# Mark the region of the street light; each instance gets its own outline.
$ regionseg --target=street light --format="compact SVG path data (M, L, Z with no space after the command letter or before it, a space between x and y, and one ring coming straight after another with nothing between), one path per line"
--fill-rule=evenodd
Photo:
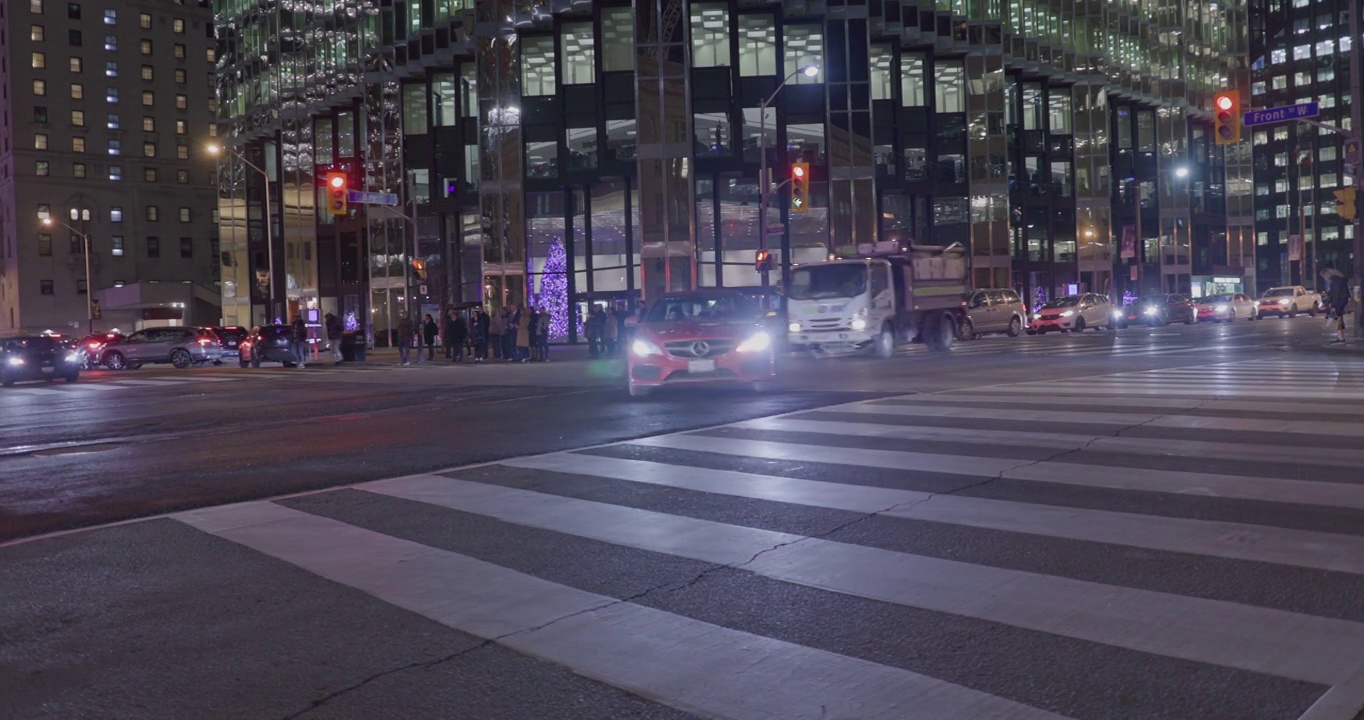
M1189 176L1189 169L1185 166L1180 166L1175 169L1174 173L1177 178L1183 179Z
M778 85L771 95L760 103L760 127L759 146L761 159L759 184L760 204L759 233L759 252L768 252L767 225L767 216L768 198L772 190L769 185L766 139L765 134L767 109L790 80L799 74L809 78L815 78L821 70L816 66L811 65L792 72ZM770 273L764 271L761 276L764 307L769 303L768 293L770 285ZM782 184L790 181L788 177Z
M247 166L260 174L264 182L264 205L265 227L267 247L267 270L269 275L268 292L268 312L267 323L275 321L278 316L276 306L276 275L274 267L275 254L273 247L273 222L271 212L271 205L270 176L264 169L254 164L235 148L220 146L216 144L210 144L205 148L211 156L219 157L225 152L235 157Z
M42 224L46 227L59 226L64 227L82 239L84 252L85 274L87 306L87 334L93 334L93 321L94 317L92 296L94 291L91 275L90 255L91 251L91 244L89 235L78 230L64 222L54 221L51 216L41 218Z

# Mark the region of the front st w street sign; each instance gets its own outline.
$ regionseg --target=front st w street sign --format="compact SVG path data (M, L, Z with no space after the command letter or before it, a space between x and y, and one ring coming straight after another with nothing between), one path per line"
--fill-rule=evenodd
M1246 111L1242 118L1242 125L1248 127L1272 124L1289 121L1317 117L1319 113L1319 104L1315 102L1307 102L1285 107Z

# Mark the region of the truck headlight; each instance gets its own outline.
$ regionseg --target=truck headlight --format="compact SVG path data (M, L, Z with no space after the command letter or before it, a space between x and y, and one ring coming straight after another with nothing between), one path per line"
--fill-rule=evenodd
M866 329L867 325L866 318L858 317L851 320L851 329L855 331L861 331Z
M801 331L801 326L799 322L791 322L788 326L788 331L792 333L797 333Z
M736 351L740 353L753 353L765 351L771 347L771 337L765 332L758 332L746 339L737 346Z
M13 366L21 366L25 364L25 362L23 358L15 356L8 359L8 365Z

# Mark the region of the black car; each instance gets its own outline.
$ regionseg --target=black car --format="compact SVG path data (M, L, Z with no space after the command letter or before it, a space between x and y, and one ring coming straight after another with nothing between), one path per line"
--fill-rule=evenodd
M239 357L239 345L250 333L249 329L238 326L227 326L210 328L218 337L222 346L221 358L213 363L219 364Z
M59 340L51 337L36 335L20 335L0 338L0 385L8 387L19 381L32 380L45 380L49 382L61 377L68 382L77 382L82 360L80 352L67 347Z
M1192 301L1184 295L1176 294L1159 294L1143 296L1120 311L1115 311L1115 322L1120 328L1133 324L1143 324L1158 326L1174 322L1182 322L1187 325L1197 322L1198 310Z
M238 342L238 359L241 367L259 367L262 362L280 362L286 367L296 366L297 359L295 354L292 325L265 325L253 328L251 332Z

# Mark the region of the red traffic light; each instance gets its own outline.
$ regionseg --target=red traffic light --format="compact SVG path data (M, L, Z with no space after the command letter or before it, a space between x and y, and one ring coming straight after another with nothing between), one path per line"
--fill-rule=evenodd
M1232 109L1234 105L1234 100L1228 95L1222 95L1216 98L1216 103L1219 110L1228 111Z
M792 173L795 178L800 178L804 177L806 171L804 165L798 164L792 167Z
M332 174L328 181L331 187L335 189L340 189L344 187L346 183L345 178L339 174Z

